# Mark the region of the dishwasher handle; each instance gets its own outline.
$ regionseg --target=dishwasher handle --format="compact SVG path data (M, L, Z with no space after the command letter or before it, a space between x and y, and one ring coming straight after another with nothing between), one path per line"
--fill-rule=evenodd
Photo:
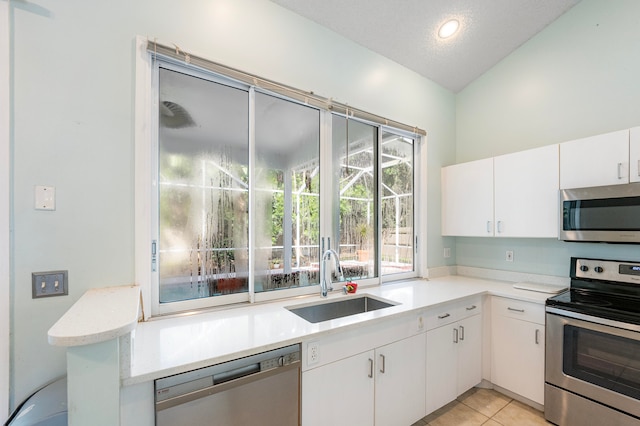
M179 395L160 401L156 401L155 405L156 411L161 411L179 405L183 404L225 391L262 379L275 375L280 374L293 369L300 369L300 361L299 360L289 364L276 368L258 372L253 374L244 375L237 378L231 378L224 382L191 392Z
M256 363L250 365L223 372L213 375L213 382L214 386L220 384L233 380L246 376L258 373L260 372L260 363Z

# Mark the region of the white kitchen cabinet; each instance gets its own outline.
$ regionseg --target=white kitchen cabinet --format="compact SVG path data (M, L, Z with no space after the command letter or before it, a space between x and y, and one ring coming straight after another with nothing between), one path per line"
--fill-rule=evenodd
M558 230L559 149L556 144L543 147L500 156L494 158L495 230L495 236L511 237L557 238Z
M493 236L493 159L489 158L445 167L441 169L442 198L442 235L463 236Z
M456 236L483 236L556 238L558 234L558 215L559 161L558 144L543 147L442 168L442 234Z
M492 331L491 380L493 384L522 396L539 404L544 404L544 372L545 338L544 305L493 296L492 300L491 333Z
M426 410L430 413L452 401L459 395L481 382L482 378L482 328L481 305L478 300L461 305L451 305L443 308L427 319L427 346L426 367L427 371Z
M629 129L613 132L566 142L560 144L560 189L611 185L629 183Z
M640 182L640 127L635 127L630 130L630 137L629 141L630 145L629 150L630 154L629 156L630 160L630 164L629 168L630 172L630 182Z
M426 334L423 329L424 320L419 314L417 318L397 321L393 326L381 325L341 333L312 343L317 346L319 362L311 363L303 351L308 344L303 344L302 397L302 421L303 425L352 425L381 426L413 423L425 416L425 369Z
M374 350L355 355L302 373L302 417L304 426L349 425L374 425L374 379L370 376L373 372L374 364Z
M426 415L425 406L425 379L426 367L425 363L426 337L424 333L376 349L375 370L375 426L410 425Z

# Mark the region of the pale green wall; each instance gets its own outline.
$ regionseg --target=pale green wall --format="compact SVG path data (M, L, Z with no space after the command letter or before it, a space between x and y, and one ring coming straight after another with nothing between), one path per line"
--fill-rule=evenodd
M640 125L640 2L636 0L583 0L565 14L458 94L456 101L456 162L474 160ZM455 249L457 264L471 266L567 276L570 255L640 260L639 246L568 243L552 240L468 238L457 238ZM505 250L514 250L514 263L505 262Z
M14 85L12 98L14 117L13 158L14 228L12 299L12 406L23 399L30 391L65 372L65 350L47 345L47 330L87 289L134 282L134 148L133 144L134 64L134 36L148 36L218 62L321 95L428 130L428 174L430 250L429 267L443 264L440 231L440 167L455 160L455 97L450 92L404 68L264 0L149 0L125 1L41 0L35 2L10 2L11 11ZM31 271L68 269L70 296L37 300L31 300ZM55 185L58 209L52 212L33 210L33 185Z

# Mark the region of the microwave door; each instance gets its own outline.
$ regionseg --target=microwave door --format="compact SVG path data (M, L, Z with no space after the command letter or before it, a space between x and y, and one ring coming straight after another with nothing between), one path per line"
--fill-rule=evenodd
M598 188L586 188L561 191L561 239L568 241L607 242L624 243L640 243L640 194L628 194L624 188L617 188L602 187ZM616 194L617 189L624 190L621 194ZM619 185L619 187L637 186L631 185Z

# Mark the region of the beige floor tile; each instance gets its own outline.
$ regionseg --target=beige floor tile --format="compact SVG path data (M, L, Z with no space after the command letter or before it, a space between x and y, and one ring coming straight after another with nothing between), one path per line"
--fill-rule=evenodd
M492 419L505 426L529 426L546 425L549 424L545 421L543 413L517 401L512 401L494 416Z
M490 419L481 426L504 426L502 425L501 425L497 422L492 419Z
M454 407L459 404L461 404L459 402L454 400L448 404L438 409L432 413L428 415L422 419L427 424L432 421L451 410Z
M452 405L450 403L450 409L428 423L429 426L479 426L486 422L489 418L461 403L457 403Z
M464 404L478 411L482 414L488 417L492 417L499 411L512 401L511 399L504 395L491 389L473 388L471 391L467 392L459 397L458 400Z
M426 420L422 419L420 420L419 420L412 425L410 426L427 426Z

